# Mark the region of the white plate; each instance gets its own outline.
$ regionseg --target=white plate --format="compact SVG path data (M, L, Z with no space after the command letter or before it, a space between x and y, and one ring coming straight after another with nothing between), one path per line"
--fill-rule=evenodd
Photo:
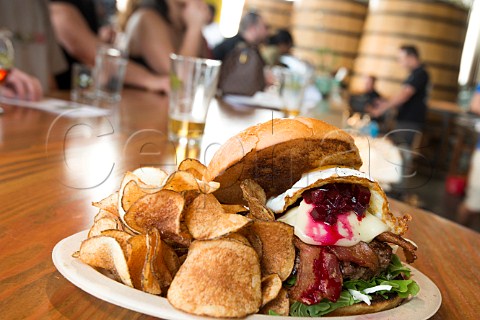
M153 295L128 287L101 274L91 267L72 257L73 253L78 250L82 241L87 238L88 231L82 231L60 241L54 248L52 254L53 262L59 272L68 280L76 286L97 298L122 307L145 314L170 320L185 319L212 319L192 315L179 311L172 307L165 298ZM413 277L421 289L418 295L409 301L394 309L389 310L364 316L362 319L382 320L391 319L427 319L434 315L441 305L441 292L431 280L411 266ZM274 320L283 319L313 319L308 318L284 317L261 315L253 315L246 318L250 320L258 320L270 318ZM349 317L324 317L320 319L333 319L337 320L346 319L350 320L359 318L359 315Z

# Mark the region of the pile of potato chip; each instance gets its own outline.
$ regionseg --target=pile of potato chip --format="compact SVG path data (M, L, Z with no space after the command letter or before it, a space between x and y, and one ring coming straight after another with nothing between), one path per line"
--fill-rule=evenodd
M160 169L148 167L125 173L119 191L100 201L92 204L100 209L88 234L88 239L83 241L79 251L74 254L79 259L100 271L105 272L124 284L148 293L165 296L174 307L192 314L216 317L240 317L259 312L289 315L289 302L286 290L282 288L282 282L288 278L294 266L295 254L293 243L293 227L275 220L274 214L265 206L266 198L263 189L252 180L244 180L241 186L248 209L242 205L221 205L212 193L220 187L218 183L203 181L207 168L195 159L187 159L179 165L178 170L170 175Z

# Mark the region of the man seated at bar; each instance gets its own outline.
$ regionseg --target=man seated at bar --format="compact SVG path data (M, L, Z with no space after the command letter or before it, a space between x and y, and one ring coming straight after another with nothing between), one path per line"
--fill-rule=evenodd
M243 42L249 45L256 46L260 44L266 40L268 33L267 27L262 17L258 13L254 12L248 12L241 20L238 34L231 38L226 39L218 45L213 49L213 55L214 59L221 60L223 61L231 51L235 49L239 43Z
M416 47L411 45L405 45L400 47L398 60L400 64L410 72L408 78L404 81L401 89L394 95L390 99L381 101L367 110L375 118L382 116L388 110L397 109L396 124L394 129L402 130L390 136L398 144L406 144L411 146L417 132L422 132L426 120L427 106L426 102L429 79L429 75L420 59L419 53Z
M71 70L72 66L76 61L90 66L94 65L96 50L101 41L97 34L99 28L99 24L96 15L94 2L91 0L51 0L50 5L50 14L56 37L64 52L70 67L66 72L57 75L56 79L59 89L69 89L71 86ZM152 73L144 67L132 61L128 62L125 77L125 84L137 87L151 91L169 91L169 80L168 76L163 76Z

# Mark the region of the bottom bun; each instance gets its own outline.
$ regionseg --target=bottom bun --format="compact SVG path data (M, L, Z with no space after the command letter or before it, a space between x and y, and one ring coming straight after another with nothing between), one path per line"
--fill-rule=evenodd
M363 302L354 304L350 306L343 307L335 310L332 312L327 314L326 316L346 316L355 315L368 314L382 311L391 309L396 307L401 304L404 299L398 296L395 296L386 300L382 300L372 301L371 305L367 305L367 304Z

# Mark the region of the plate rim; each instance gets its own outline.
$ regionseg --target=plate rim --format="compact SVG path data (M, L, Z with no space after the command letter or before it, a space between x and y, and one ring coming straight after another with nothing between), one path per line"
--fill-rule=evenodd
M191 319L191 320L210 319L215 318L189 314L174 308L165 298L143 292L139 290L129 287L106 276L76 258L72 257L73 253L79 249L81 242L87 238L88 230L82 230L59 241L52 250L52 261L58 271L71 283L85 292L99 299L126 309L148 315L170 320ZM414 314L416 319L428 319L434 315L441 306L442 298L440 290L428 277L412 266L408 265L412 272L412 277L419 283L420 291L418 295L396 308L376 313L368 314L368 318L374 320L382 320L391 319L399 316L398 312L404 312L408 314L400 316L404 318ZM245 318L251 320L269 319L274 316L255 314ZM318 319L348 320L357 319L359 316L348 316L344 317L322 317ZM275 316L274 319L315 319L307 317L295 317Z

